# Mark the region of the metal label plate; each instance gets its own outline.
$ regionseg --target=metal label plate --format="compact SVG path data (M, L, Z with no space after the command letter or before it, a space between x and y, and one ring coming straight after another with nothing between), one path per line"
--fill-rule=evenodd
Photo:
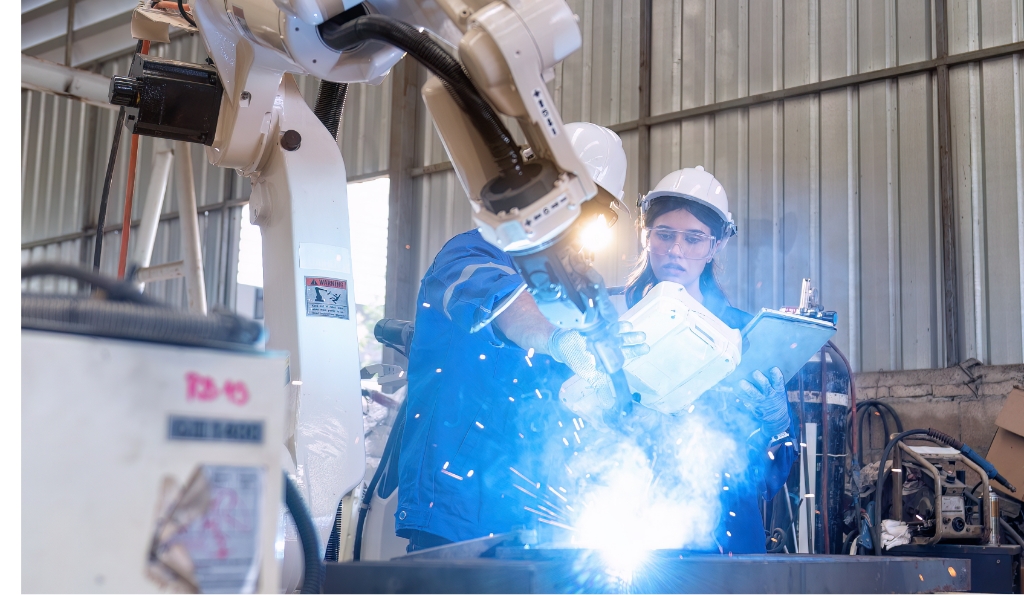
M168 419L168 440L214 441L259 444L263 444L264 426L263 421L250 421L172 416Z

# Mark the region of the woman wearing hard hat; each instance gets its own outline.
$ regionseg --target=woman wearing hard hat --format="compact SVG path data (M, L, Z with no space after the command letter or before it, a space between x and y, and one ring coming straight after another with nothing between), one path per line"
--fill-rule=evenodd
M639 229L643 248L637 267L624 288L625 305L632 307L653 287L662 281L671 281L681 285L713 314L733 329L742 329L752 318L749 314L731 306L716 277L716 256L737 230L728 206L727 194L719 181L702 166L673 171L640 201ZM784 377L777 367L765 372L754 372L752 382L742 381L740 395L710 390L697 400L691 413L708 420L708 425L747 446L746 468L740 473L724 473L720 518L714 533L715 548L722 553L764 553L766 539L758 501L760 495L769 501L785 482L796 455Z

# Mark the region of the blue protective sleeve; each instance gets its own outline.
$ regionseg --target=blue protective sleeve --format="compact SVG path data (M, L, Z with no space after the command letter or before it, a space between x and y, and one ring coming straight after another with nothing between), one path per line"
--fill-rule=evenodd
M507 305L509 298L526 288L524 282L516 270L510 257L501 250L485 241L477 231L458 235L447 243L439 253L424 279L422 296L432 309L436 308L462 330L469 332L494 316L497 308Z

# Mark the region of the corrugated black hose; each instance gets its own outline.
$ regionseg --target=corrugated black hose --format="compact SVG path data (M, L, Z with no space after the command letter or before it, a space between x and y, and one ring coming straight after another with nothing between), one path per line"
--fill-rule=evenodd
M41 264L23 268L21 277L58 276L72 278L89 284L101 291L106 299L95 299L80 296L47 294L21 294L22 328L183 345L235 348L252 346L261 339L264 331L259 323L227 312L204 315L175 310L139 293L131 282L122 282L69 265Z
M326 45L338 51L343 51L367 40L382 41L403 50L425 66L442 81L459 106L468 116L485 141L503 176L509 180L511 188L519 187L514 180L523 176L522 161L517 144L494 110L479 93L457 59L450 55L440 44L418 29L406 23L381 15L366 15L350 20L340 15L319 25L321 37Z
M313 593L321 593L325 570L323 562L319 556L320 547L316 529L309 511L297 487L285 471L284 475L285 487L285 500L286 506L295 523L303 551L304 563L304 570L303 581L300 592L304 594Z
M314 113L333 137L337 140L347 94L348 83L338 83L327 81L321 81L319 86Z

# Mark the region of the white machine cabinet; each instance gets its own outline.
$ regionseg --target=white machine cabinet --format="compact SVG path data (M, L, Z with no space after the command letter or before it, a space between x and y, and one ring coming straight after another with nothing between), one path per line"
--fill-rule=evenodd
M283 499L282 458L286 409L287 355L184 347L24 329L22 338L22 587L25 592L166 592L181 589L205 592L279 592L278 517Z

